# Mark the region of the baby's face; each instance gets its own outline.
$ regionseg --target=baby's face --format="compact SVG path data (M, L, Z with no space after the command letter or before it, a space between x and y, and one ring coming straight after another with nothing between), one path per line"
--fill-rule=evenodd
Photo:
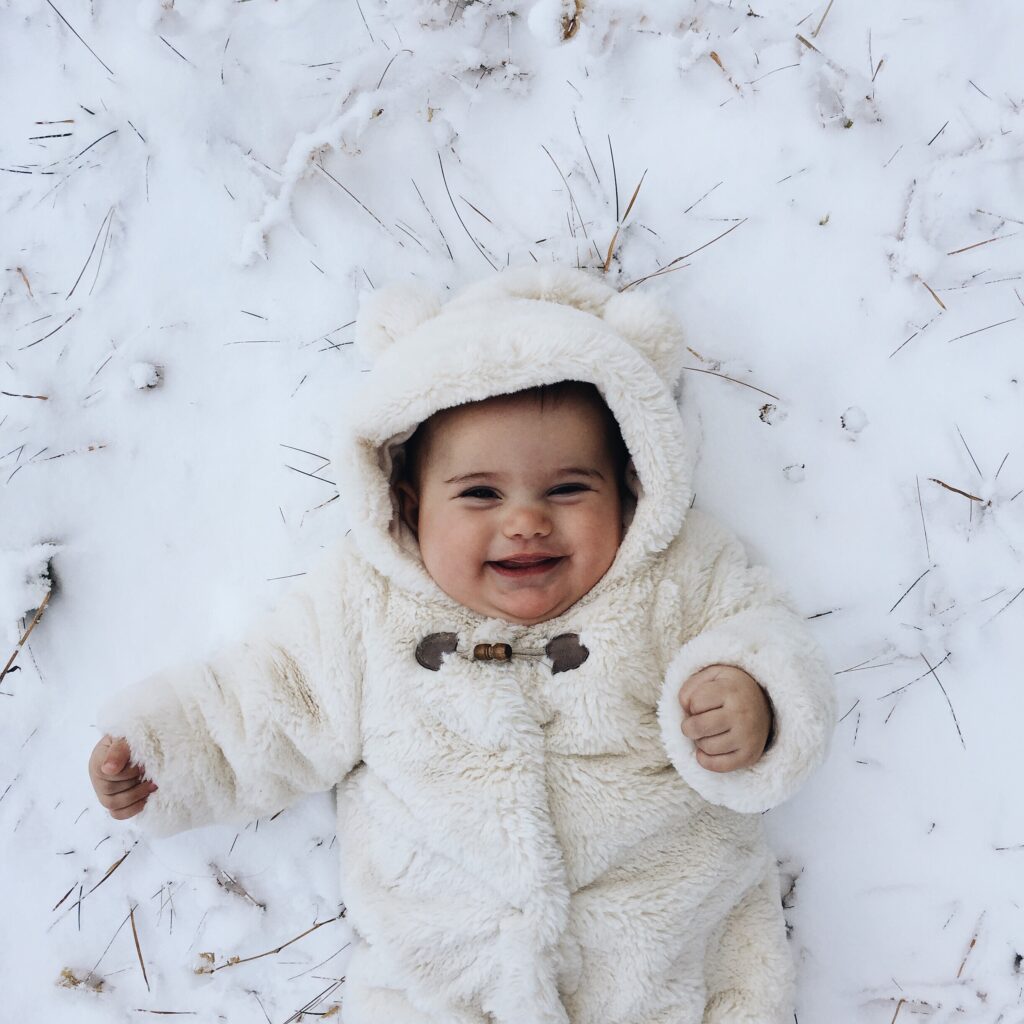
M416 484L400 484L403 516L416 533L425 568L441 589L453 599L480 614L531 625L558 616L586 594L610 568L622 538L622 513L619 483L601 412L586 400L572 395L542 404L536 397L510 396L444 411L431 421Z

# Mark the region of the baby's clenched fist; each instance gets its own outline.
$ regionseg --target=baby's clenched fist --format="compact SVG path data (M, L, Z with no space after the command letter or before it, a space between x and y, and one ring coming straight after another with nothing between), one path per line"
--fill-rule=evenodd
M772 706L766 693L753 677L739 668L727 665L711 665L692 675L685 681L678 694L679 702L686 716L681 727L684 735L693 740L697 749L696 760L705 769L717 772L727 772L753 765L763 754L773 723Z
M144 780L145 767L132 761L129 746L124 738L113 738L107 735L100 740L93 750L89 760L89 773L91 782L100 802L110 813L113 818L121 820L134 816L142 810L150 794L158 788L154 783Z

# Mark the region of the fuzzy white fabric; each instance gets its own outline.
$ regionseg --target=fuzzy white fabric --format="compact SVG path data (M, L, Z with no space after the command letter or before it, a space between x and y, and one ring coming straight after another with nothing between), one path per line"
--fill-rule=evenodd
M773 858L765 844L759 812L788 797L823 758L836 716L830 674L801 617L723 527L690 506L692 453L672 395L679 371L680 331L673 318L645 295L620 295L588 272L531 267L494 276L440 306L419 288L382 289L362 310L359 337L377 357L362 399L350 412L339 466L353 530L245 641L196 664L158 674L108 702L99 719L104 730L123 736L159 787L136 822L156 834L272 813L302 793L338 786L338 837L342 852L342 889L357 942L347 973L344 1009L347 1024L777 1024L791 1020L793 979ZM565 378L594 382L617 418L641 482L635 512L612 567L593 589L559 618L529 627L481 617L445 596L423 569L414 540L399 525L388 486L395 444L438 409ZM689 674L713 662L739 665L762 682L776 707L776 739L757 766L725 775L702 770L680 728L677 690ZM545 658L485 664L450 655L437 673L418 666L413 651L423 635L452 631L466 644L501 641L537 648L559 633L578 632L591 655L580 668L553 676Z

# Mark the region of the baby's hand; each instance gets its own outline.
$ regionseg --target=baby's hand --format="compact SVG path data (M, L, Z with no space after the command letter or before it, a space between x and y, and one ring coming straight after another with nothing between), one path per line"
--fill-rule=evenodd
M687 716L682 723L682 732L697 745L697 762L708 771L727 772L753 765L762 755L771 729L773 716L770 702L765 692L755 679L741 669L727 665L711 665L690 676L679 690L678 699Z
M142 780L145 768L131 760L131 754L127 741L123 738L115 739L107 735L100 740L93 750L89 760L90 780L102 805L108 809L113 818L121 820L134 816L142 810L148 797L157 787L154 783Z

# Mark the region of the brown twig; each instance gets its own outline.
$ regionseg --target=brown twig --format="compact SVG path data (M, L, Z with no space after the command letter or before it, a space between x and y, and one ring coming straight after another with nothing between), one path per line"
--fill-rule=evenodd
M618 186L617 179L617 173L612 144L610 138L609 134L607 138L613 173L613 179L615 199L616 209L616 222L618 223L620 219L619 211L620 211Z
M737 92L741 92L740 86L736 83L725 68L723 63L717 52L712 50L709 54L710 59L720 68L731 85L735 88Z
M946 255L953 255L962 253L978 247L986 245L1005 238L1013 237L1021 232L1013 232L1006 235L993 237L987 240L972 244L962 248L948 252Z
M645 281L669 272L675 264L701 251L727 235L746 222L748 218L744 218L719 235L695 249L674 259L664 267L648 275L630 282L618 289L624 291ZM683 269L681 266L674 269Z
M695 372L701 372L711 374L752 389L777 401L782 401L779 397L755 386L745 382L715 371L694 367L683 367L684 370L689 370Z
M36 611L32 621L19 641L0 674L0 684L12 668L12 666L22 648L27 641L31 633L39 621L51 597L52 591L48 590Z
M158 36L174 53L191 66L195 67L195 65L169 42L164 36Z
M71 314L66 320L47 334L33 342L19 348L19 351L23 351L36 345L46 340L58 331L62 329L68 323L77 315L77 311Z
M948 340L949 343L971 336L1008 323L1014 322L1017 318L1015 317L969 332Z
M112 129L112 130L99 137L70 159L72 163L83 155L100 142L118 132L118 129Z
M225 963L211 969L208 973L213 973L227 967L234 966L267 956L279 953L285 948L316 930L345 916L344 908L337 916L315 925L277 947L260 954L245 958L231 957Z
M966 750L966 744L951 702L945 689L935 670L938 666L934 667L929 663L927 657L922 653L921 657L925 662L929 669L930 674L934 677L946 701L949 708L962 745Z
M917 682L927 677L931 672L926 672L911 680L911 681L896 688L876 698L878 700L882 700L895 695L904 691ZM934 668L936 669L946 662L949 658L951 654L947 654ZM885 663L886 666L893 663ZM879 666L870 666L873 667L881 667Z
M575 125L582 144L595 177L599 185L601 184L600 178L593 160L582 134L575 111L573 113Z
M961 978L966 962L975 946L980 932L981 922L984 917L984 913L981 914L973 936L970 941L969 945L962 962L957 972L956 977L957 981Z
M336 980L315 996L308 1002L292 1014L283 1024L289 1024L302 1019L305 1014L335 991L346 980L342 978ZM321 1015L325 1017L332 1016L337 1010L337 1005Z
M210 863L210 867L215 873L217 883L228 892L242 897L260 910L266 910L266 904L257 900L230 874L215 864ZM292 575L303 575L300 573Z
M424 208L427 212L432 222L437 229L447 249L450 259L454 260L454 256L449 244L448 244L443 232L426 203L424 198L418 187L414 179L410 179Z
M926 569L907 589L894 605L890 608L888 613L891 613L925 576L930 572L930 569Z
M319 163L316 163L316 167L347 194L389 234L390 232L386 225L374 213L345 186Z
M460 223L478 251L495 271L498 269L496 265L487 254L469 230L462 218L452 196L447 181L440 152L437 152L441 174L445 189L453 209Z
M1003 612L1008 607L1018 599L1024 592L1024 588L1022 588L992 616L982 625L986 625Z
M64 895L54 906L51 911L52 912L57 910L74 890L75 886L79 883L75 882Z
M135 905L130 910L130 919L135 946L138 958L148 992L151 990L143 958L137 929L134 916Z
M685 259L699 252L730 233L746 222L748 218L744 218L719 235L695 249L677 258L677 260Z
M111 206L104 218L98 230L88 256L74 284L71 289L65 297L65 300L71 297L78 285L88 265L91 260L100 236L107 222L108 218L112 217L114 207Z
M917 275L915 275L916 279L927 289L934 299L943 310L946 310L946 306L936 292L932 289L930 285Z
M969 447L958 426L959 425L954 424L959 436L967 451L971 460L980 476L983 478L983 474Z
M978 496L977 496L948 484L936 478L927 478L932 482L934 482L945 488L975 501L981 502L985 500Z
M834 0L829 0L828 5L818 24L811 34L812 38L816 38L820 31L824 22L833 6Z
M85 41L70 23L54 5L50 0L45 0L64 23L79 40L112 76L115 74Z
M621 221L618 222L614 233L608 247L607 253L603 265L603 271L607 272L611 262L615 244L622 226L627 218L634 204L648 169L645 169L631 197Z
M547 147L541 144L541 147L551 161L566 187L570 200L571 209L574 209L579 219L585 238L590 238L587 234L584 219L572 192L571 188L566 177L551 154Z
M460 198L475 212L491 225L494 226L494 222L476 206L460 193Z
M930 564L930 548L928 539L927 530L921 495L919 477L916 476L915 478L923 531L926 548L926 556Z
M701 202L724 182L720 181L705 193L697 200L685 209L683 212L685 214L689 213L693 208Z
M88 294L92 295L93 291L98 280L109 238L113 218L112 216L113 208L111 208L111 215L108 219L100 252L98 259L93 281Z

